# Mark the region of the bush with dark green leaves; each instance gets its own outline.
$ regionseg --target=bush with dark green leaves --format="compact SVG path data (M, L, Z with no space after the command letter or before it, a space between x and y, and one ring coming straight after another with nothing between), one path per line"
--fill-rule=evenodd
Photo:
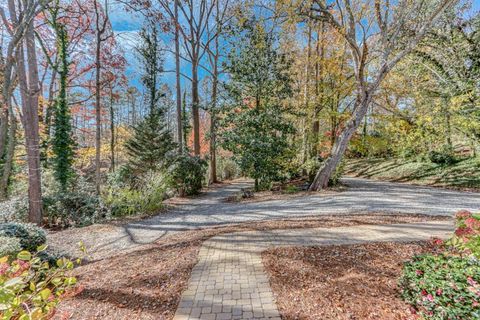
M430 151L428 155L429 160L433 163L443 165L451 165L457 163L458 161L453 153L445 151L440 151L442 152L436 151Z
M56 228L77 227L89 225L101 220L105 218L109 215L109 211L104 204L101 198L89 193L70 191L71 192L57 193L44 197L43 201L45 222L47 226Z
M402 298L413 307L414 311L424 319L431 320L441 320L480 319L480 261L472 257L456 256L445 254L436 255L426 254L415 257L404 265L403 274L399 281L402 292Z
M22 250L34 251L40 246L46 243L46 234L44 230L34 224L22 223L4 223L0 225L0 237L4 237L15 238L19 240L20 246Z
M176 157L170 167L170 172L173 185L181 196L188 195L194 195L200 192L207 170L207 162L199 157L186 154Z

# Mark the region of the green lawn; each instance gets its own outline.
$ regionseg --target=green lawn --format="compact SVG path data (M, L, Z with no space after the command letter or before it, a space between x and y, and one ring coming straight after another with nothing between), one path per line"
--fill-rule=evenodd
M428 162L417 162L412 160L398 159L348 159L346 162L346 167L345 171L346 175L381 180L410 183L414 184L445 187L461 189L480 189L480 158L470 158L449 166L440 165Z

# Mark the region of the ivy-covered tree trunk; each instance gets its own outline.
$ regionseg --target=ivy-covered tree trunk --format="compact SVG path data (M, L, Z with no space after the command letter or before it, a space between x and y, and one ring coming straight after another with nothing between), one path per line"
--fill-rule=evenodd
M4 163L0 181L0 199L3 200L7 198L7 187L11 172L11 168L13 159L13 153L15 145L15 135L16 127L15 118L12 111L11 101L7 101L11 97L6 97L2 89L0 92L0 144L0 154L4 155ZM5 59L0 51L0 83L3 87L2 81L4 81Z
M65 26L54 22L54 27L57 34L57 47L60 65L59 66L59 90L56 102L54 117L52 147L54 155L53 160L55 173L55 177L63 191L68 188L74 175L74 172L72 167L74 155L74 144L70 112L68 102L67 91L69 67L68 55L67 51L68 45L68 38Z
M10 121L9 125L8 142L8 146L6 150L4 165L2 174L0 182L0 199L6 199L8 196L8 187L11 174L12 170L15 148L16 144L16 135L17 125L15 117L11 109L9 115Z

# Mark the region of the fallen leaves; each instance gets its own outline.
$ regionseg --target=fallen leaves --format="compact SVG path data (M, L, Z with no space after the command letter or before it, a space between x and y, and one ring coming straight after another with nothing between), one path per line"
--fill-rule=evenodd
M199 249L204 241L213 236L236 231L324 227L335 227L371 224L411 223L415 222L446 219L446 217L433 217L418 215L369 214L337 215L248 223L175 233L166 237L156 243L140 247L136 250L92 262L73 270L83 288L82 292L62 303L55 319L65 319L65 314L72 314L68 319L75 320L113 319L118 320L160 320L173 318L182 293L186 289L192 268L196 263ZM285 279L288 290L293 290L287 297L291 299L288 303L299 307L304 306L306 296L316 297L319 290L326 290L333 300L315 298L309 300L308 308L304 310L289 307L289 319L384 319L378 316L371 318L355 318L355 313L349 309L349 300L360 301L362 294L362 290L355 290L346 294L342 293L343 286L362 287L368 288L368 284L360 283L365 280L363 274L355 271L355 264L345 263L347 273L341 281L335 279L340 273L315 271L313 279L317 285L312 287L310 281L300 281L312 278L312 268L298 268L308 261L323 263L327 269L329 261L344 261L346 252L343 247L332 247L331 251L319 251L315 248L298 249L296 254L290 256L286 254L280 255L274 278ZM368 260L372 254L360 247L349 250L352 259L360 261ZM375 268L375 274L392 276L391 266L387 263L383 266L377 261L379 268ZM75 230L77 235L84 237L92 234L92 227ZM330 318L315 317L319 310L329 310ZM376 293L371 297L379 300L382 296ZM389 288L395 288L395 283L387 282ZM336 303L346 297L346 302ZM97 242L102 238L98 233ZM314 317L307 317L311 313Z
M409 310L408 306L400 299L397 287L397 280L404 261L416 254L433 249L427 242L416 242L414 243L375 243L351 245L312 247L273 248L263 253L263 260L283 319L306 319L344 320L367 319L398 320L415 319Z

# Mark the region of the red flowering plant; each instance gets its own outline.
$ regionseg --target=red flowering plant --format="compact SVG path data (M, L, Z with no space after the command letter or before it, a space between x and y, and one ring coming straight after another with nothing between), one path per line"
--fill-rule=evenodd
M434 247L431 253L415 256L404 264L402 275L399 281L402 297L411 307L412 312L422 319L433 320L450 319L454 320L469 319L480 319L480 215L463 210L456 213L456 229L453 236L445 242L440 239L430 240Z
M477 258L480 258L480 214L475 214L466 210L462 210L457 212L455 216L456 222L456 229L452 238L448 240L447 244L453 249L457 251L462 254L471 255Z

